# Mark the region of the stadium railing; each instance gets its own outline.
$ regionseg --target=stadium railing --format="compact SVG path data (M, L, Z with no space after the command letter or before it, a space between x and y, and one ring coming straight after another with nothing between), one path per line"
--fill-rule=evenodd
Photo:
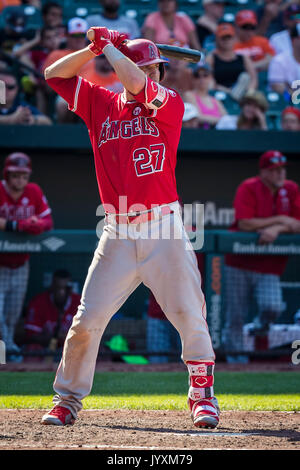
M195 152L199 155L203 152L214 152L222 154L227 153L233 155L239 154L243 155L251 153L261 153L264 148L279 148L283 152L296 155L299 155L299 133L274 130L264 131L224 130L214 130L190 129L186 128L182 130L179 146L179 151ZM58 124L54 126L38 126L38 133L36 126L26 126L18 125L14 126L4 125L0 126L0 147L3 149L16 149L16 141L18 147L29 150L34 149L71 149L91 151L91 146L88 131L85 125L77 124Z

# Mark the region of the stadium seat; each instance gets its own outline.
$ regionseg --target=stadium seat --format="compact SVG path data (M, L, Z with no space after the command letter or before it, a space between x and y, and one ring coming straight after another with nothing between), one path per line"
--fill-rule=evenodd
M274 111L278 112L279 111L281 112L288 104L283 96L283 95L273 91L270 91L266 93L266 97L269 105L269 111Z
M146 9L150 12L157 11L158 9L157 0L153 1L154 0L124 0L121 9L122 11L130 9L144 10ZM178 0L178 6L177 10L182 11L186 13L193 18L198 18L202 10L203 10L202 5L202 0Z
M239 9L255 9L256 7L256 5L255 0L226 0L226 4L229 5L233 6Z
M69 20L70 18L77 17L85 18L86 17L93 14L97 14L101 12L102 10L101 6L99 4L83 3L81 1L81 4L73 4L75 3L64 4L63 16L65 21Z
M227 22L234 22L235 16L237 12L244 9L248 9L255 10L257 9L257 5L256 5L254 0L226 0L225 6L225 10L223 19Z
M128 8L128 6L132 5L139 6L148 5L151 10L154 11L157 9L157 1L155 0L123 0L122 5L123 8Z
M192 6L194 8L198 6L200 8L202 8L202 1L200 0L178 0L178 6L180 11L180 7L186 6L188 7Z
M266 92L268 85L268 72L267 70L265 71L259 71L257 75L258 75L258 89L265 93L267 93Z
M267 110L266 114L266 118L268 129L269 130L280 130L281 126L280 127L281 117L281 113L279 112L275 112L269 113Z
M66 0L61 2L63 3L63 4L68 6L70 5L83 6L81 7L86 6L86 1L79 0ZM99 7L100 5L99 0L89 0L87 3L92 5L95 6L97 5Z
M2 14L0 16L0 28L1 26L2 28L6 21L7 16L12 12L15 11L19 11L25 14L25 15L27 19L27 27L30 28L36 29L40 28L42 24L42 20L40 10L30 5L22 5L20 6L10 6L6 7L2 10Z
M210 90L210 95L221 101L227 111L229 115L235 115L239 114L240 111L240 107L238 102L233 99L230 95L222 91L216 90Z
M282 111L288 104L285 100L283 96L273 91L270 91L266 93L266 97L269 105L269 108L266 113L267 121L269 129L280 129L280 123L281 113Z
M135 9L133 5L131 7L124 11L123 10L123 14L129 18L136 20L140 28L142 26L146 17L152 10L146 9L141 9L137 7Z

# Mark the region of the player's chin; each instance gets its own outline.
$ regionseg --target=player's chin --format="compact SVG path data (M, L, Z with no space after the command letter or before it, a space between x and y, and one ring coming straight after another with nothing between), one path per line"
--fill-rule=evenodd
M150 73L148 76L152 81L159 82L160 74L158 73Z

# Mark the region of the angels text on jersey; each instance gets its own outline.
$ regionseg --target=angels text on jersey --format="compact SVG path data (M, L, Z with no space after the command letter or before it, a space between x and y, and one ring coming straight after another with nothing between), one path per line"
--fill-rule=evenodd
M109 117L103 122L98 141L98 148L103 144L108 141L120 138L124 139L128 139L142 135L159 136L159 130L152 119L148 117L143 116L139 116L129 120L116 120L110 121Z

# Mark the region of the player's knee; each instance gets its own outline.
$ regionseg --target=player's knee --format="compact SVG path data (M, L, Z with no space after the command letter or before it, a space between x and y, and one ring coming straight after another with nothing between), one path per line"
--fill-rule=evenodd
M79 335L82 337L89 337L97 328L94 321L95 317L90 310L85 307L80 305L76 314L73 319L71 330L73 334Z

